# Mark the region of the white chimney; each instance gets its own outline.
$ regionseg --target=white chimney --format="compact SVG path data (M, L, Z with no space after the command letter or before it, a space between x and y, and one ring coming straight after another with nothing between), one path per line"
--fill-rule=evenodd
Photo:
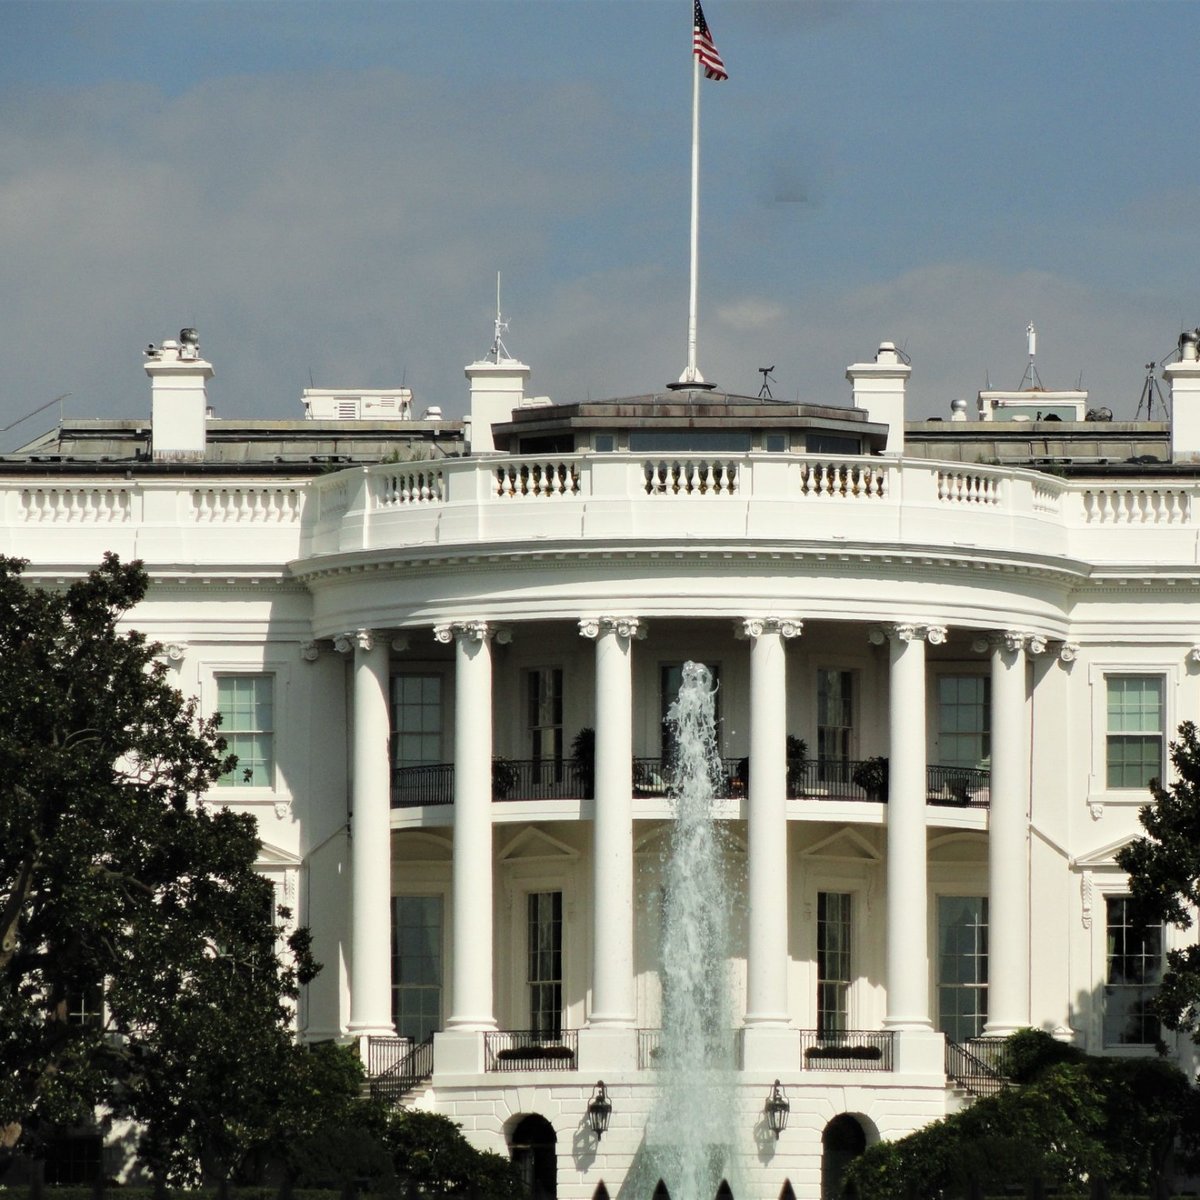
M155 461L178 462L203 460L205 456L207 403L206 383L214 374L212 365L200 357L196 330L186 328L180 331L179 340L165 340L159 348L151 344L146 351L144 367L151 380L152 415L152 456Z
M525 384L532 371L528 365L507 357L499 357L498 361L482 360L465 367L465 374L470 383L470 451L474 454L495 452L495 446L492 435L492 424L510 421L513 410L521 406Z
M874 362L851 364L846 371L846 378L852 383L852 402L854 407L866 412L870 421L888 425L888 435L885 453L899 455L904 452L904 407L906 382L911 373L911 366L902 361L894 343L886 341L881 343Z
M1171 391L1171 456L1173 462L1200 462L1200 348L1200 328L1182 333L1179 340L1180 360L1163 367L1163 374L1169 382Z

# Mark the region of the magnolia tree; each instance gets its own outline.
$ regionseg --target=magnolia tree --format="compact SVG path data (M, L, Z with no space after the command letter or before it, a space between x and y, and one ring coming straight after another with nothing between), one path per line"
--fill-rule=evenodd
M140 1123L142 1156L159 1179L194 1177L200 1163L225 1176L254 1148L270 1140L307 1066L291 1035L292 999L315 971L305 930L293 934L284 956L272 915L270 884L252 869L260 847L253 818L204 803L203 794L237 761L227 755L217 724L171 686L154 647L122 621L146 593L148 582L140 563L123 564L110 554L96 570L64 590L33 588L22 579L23 561L0 557L0 1164L35 1148L42 1132L91 1120L98 1106Z
M1171 743L1170 756L1178 778L1166 789L1156 780L1151 783L1152 801L1140 809L1139 817L1145 833L1116 854L1116 861L1129 875L1135 913L1144 921L1165 923L1186 931L1192 927L1195 910L1200 904L1200 741L1195 724L1186 721L1179 728L1177 741ZM1153 1003L1157 1014L1169 1029L1188 1032L1200 1042L1200 946L1194 944L1168 952L1161 987Z

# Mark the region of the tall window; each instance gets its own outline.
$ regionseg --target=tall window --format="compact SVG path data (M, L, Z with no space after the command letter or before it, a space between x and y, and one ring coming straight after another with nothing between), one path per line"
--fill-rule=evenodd
M393 901L392 944L392 979L393 1019L398 1033L420 1043L442 1026L442 948L443 924L441 896L395 896Z
M527 903L527 975L530 999L531 1029L537 1033L558 1037L562 1029L562 891L529 893Z
M1164 723L1163 676L1117 675L1106 679L1107 703L1106 778L1108 788L1145 788L1152 778L1161 778L1163 771Z
M217 706L222 718L221 732L227 743L229 752L238 756L237 767L219 779L220 786L265 788L274 786L274 721L273 706L274 678L268 674L238 674L217 676Z
M987 1020L988 948L988 902L986 897L963 897L941 896L938 900L938 1009L939 1028L951 1042L961 1042L982 1035Z
M849 993L851 977L851 895L847 893L819 892L818 897L817 956L818 991L817 1000L817 1026L820 1034L843 1032L849 1025Z
M853 757L853 673L845 670L818 669L817 719L818 723L817 753L819 764L844 765Z
M1146 926L1135 921L1130 897L1108 897L1106 901L1107 917L1106 978L1104 1016L1104 1045L1109 1046L1134 1045L1152 1045L1160 1039L1160 1023L1149 1010L1149 1003L1158 992L1162 976L1163 950L1162 925Z
M538 763L551 763L558 769L563 759L563 672L561 668L537 668L529 671L527 678L528 697L527 717L532 759Z
M990 757L990 679L980 675L941 675L937 682L937 698L939 741L939 763L949 766L977 767Z
M392 698L392 738L393 766L400 767L436 764L443 762L442 677L436 674L406 674L393 677L391 682Z

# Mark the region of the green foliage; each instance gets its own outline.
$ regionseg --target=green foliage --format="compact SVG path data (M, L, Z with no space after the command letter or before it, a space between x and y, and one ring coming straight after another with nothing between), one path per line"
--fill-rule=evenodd
M1130 887L1138 917L1148 922L1165 922L1185 931L1192 926L1191 907L1200 904L1200 739L1192 721L1179 726L1178 739L1170 745L1170 756L1178 778L1165 790L1156 779L1151 785L1152 802L1140 808L1139 817L1145 834L1117 853L1116 862L1130 875ZM1158 1015L1169 1029L1187 1031L1200 1043L1200 948L1193 946L1168 952L1163 984L1153 1004Z
M501 1155L476 1149L467 1142L456 1123L440 1114L405 1109L394 1114L385 1135L385 1140L392 1153L397 1174L404 1185L415 1184L431 1196L475 1192L488 1200L526 1200L527 1194L511 1162Z
M1084 1189L1089 1179L1104 1178L1115 1187L1143 1193L1163 1179L1171 1147L1181 1135L1186 1142L1197 1128L1197 1093L1182 1072L1160 1059L1123 1059L1091 1057L1069 1047L1055 1048L1051 1037L1028 1029L1009 1038L1009 1052L1023 1083L982 1100L905 1138L876 1145L853 1163L847 1174L861 1200L891 1200L913 1194L932 1200L965 1194L972 1181L985 1192L1003 1192L1007 1186L1040 1179L1049 1187Z
M316 970L305 933L293 938L287 962L276 953L280 931L269 920L272 886L252 869L260 848L254 818L208 807L198 799L236 760L226 754L216 718L205 718L168 683L166 669L141 633L120 628L149 585L142 567L107 555L100 567L62 592L29 587L21 577L25 563L0 557L0 1156L31 1148L40 1128L89 1120L97 1103L143 1124L142 1154L156 1175L178 1179L193 1177L200 1161L225 1175L273 1129L292 1085L300 1056L291 1039L291 999ZM73 1022L71 1005L104 983L104 1021Z

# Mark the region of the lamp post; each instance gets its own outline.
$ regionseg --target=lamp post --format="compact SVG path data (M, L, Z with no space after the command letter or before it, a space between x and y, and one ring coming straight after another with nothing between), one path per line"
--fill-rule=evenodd
M790 1105L782 1089L780 1082L777 1078L765 1103L764 1110L767 1123L777 1141L782 1132L786 1127L790 1111Z
M608 1098L605 1085L602 1080L598 1082L586 1110L589 1127L599 1141L607 1130L612 1110L612 1105Z

